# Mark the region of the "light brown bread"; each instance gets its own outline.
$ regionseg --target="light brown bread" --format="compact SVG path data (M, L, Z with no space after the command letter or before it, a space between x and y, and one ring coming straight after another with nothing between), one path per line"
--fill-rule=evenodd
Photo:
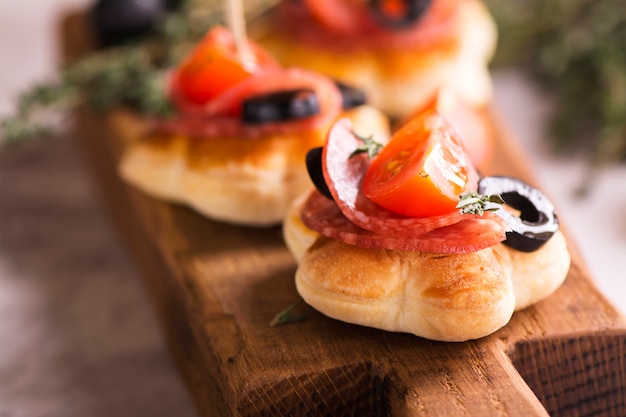
M347 322L392 331L411 333L425 338L442 341L463 341L487 336L506 325L514 312L550 296L563 283L569 269L570 257L563 233L557 232L539 251L523 253L501 244L470 254L442 254L362 248L317 235L293 218L293 210L284 223L287 244L299 262L295 280L298 292L306 302L327 316Z
M488 64L495 50L497 35L496 26L484 4L478 0L464 0L459 2L460 14L457 42L452 45L440 45L430 48L421 47L413 50L405 48L371 50L363 47L350 50L329 48L327 44L304 44L286 32L261 27L251 31L261 43L283 64L309 68L331 76L362 89L368 97L368 102L395 118L403 118L427 104L440 89L448 90L470 105L481 106L488 103L492 95L491 78L488 71Z
M322 126L312 131L287 134L274 134L252 139L235 137L213 138L192 137L181 135L150 135L134 141L129 141L120 163L119 172L124 180L150 195L164 200L182 203L215 220L253 226L268 226L280 223L292 201L311 186L305 164L305 155L309 149L324 144L328 126ZM352 120L356 131L365 135L373 134L384 137L389 135L389 126L387 117L371 106L360 106L343 114Z

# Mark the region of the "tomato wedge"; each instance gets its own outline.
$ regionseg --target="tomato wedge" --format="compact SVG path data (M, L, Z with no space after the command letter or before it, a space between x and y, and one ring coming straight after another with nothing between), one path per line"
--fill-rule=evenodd
M239 59L236 49L234 40L230 32L222 27L215 27L209 31L186 59L175 69L173 77L178 93L190 102L199 105L205 104L213 98L218 96L230 88L254 74L266 68L277 68L278 65L271 55L256 44L249 42L249 55L243 62Z
M483 170L488 167L492 160L495 152L495 142L494 133L491 127L490 121L484 108L479 108L469 105L458 98L448 91L439 91L424 107L414 112L413 116L409 116L406 120L411 120L417 115L429 109L436 109L446 120L459 135L470 158L475 167L479 170ZM401 122L401 126L406 122Z
M363 181L363 194L377 204L393 212L414 217L424 217L435 216L455 211L461 193L469 190L478 175L456 133L437 111L429 110L410 121L394 134L390 141L372 161Z

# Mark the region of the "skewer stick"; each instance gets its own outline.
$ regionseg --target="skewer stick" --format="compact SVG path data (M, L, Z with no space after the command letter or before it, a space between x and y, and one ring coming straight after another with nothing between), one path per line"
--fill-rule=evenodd
M249 50L247 41L246 26L245 14L242 2L242 0L225 0L225 3L227 14L228 23L234 39L237 56L242 63L244 63L250 59Z

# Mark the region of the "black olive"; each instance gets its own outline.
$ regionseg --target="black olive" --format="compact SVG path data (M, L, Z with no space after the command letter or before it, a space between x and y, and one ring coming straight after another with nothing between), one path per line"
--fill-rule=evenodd
M254 124L285 121L309 117L318 114L320 110L318 99L314 91L309 89L300 89L281 91L255 96L243 101L242 106L242 119L244 123Z
M323 147L317 147L308 151L306 157L306 164L307 170L312 181L315 186L320 193L333 201L332 195L324 179L322 165L322 159Z
M167 10L172 11L180 10L185 2L187 0L163 0L163 2Z
M404 9L402 15L397 15L391 14L385 9L384 4L385 0L370 0L369 2L371 10L376 20L380 22L382 25L391 29L401 29L412 25L420 19L421 17L430 6L432 0L404 0Z
M366 103L366 97L363 91L357 89L342 82L335 80L335 83L339 89L341 93L342 97L342 108L345 110L360 106Z
M491 194L499 194L507 205L512 207L520 212L519 218L505 209L501 209L495 212L504 219L512 230L506 233L506 239L503 243L519 251L530 252L537 250L550 239L559 228L559 223L552 204L547 197L535 188L517 178L504 176L492 176L483 178L479 181L478 193L486 195Z
M126 42L139 39L154 29L161 20L165 12L165 7L162 0L98 0L94 5L90 11L90 15L91 19L99 46L106 47L119 45Z

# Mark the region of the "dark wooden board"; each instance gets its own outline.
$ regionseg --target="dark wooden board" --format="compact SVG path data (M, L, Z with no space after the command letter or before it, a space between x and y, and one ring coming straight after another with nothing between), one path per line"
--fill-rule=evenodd
M116 173L116 164L125 142L128 123L120 113L102 117L83 110L77 118L77 141L93 171L103 198L141 270L141 274L167 336L173 354L202 413L207 416L306 415L410 416L475 415L531 416L552 415L626 415L626 329L623 318L596 288L571 240L572 267L564 285L551 297L517 314L505 328L481 340L462 343L433 342L410 335L386 332L331 320L304 305L305 321L271 328L269 323L276 313L299 299L293 280L296 265L284 245L280 227L258 229L234 226L211 221L184 207L159 201L143 194L121 182ZM520 176L534 183L523 156L499 127L497 158L489 172Z
M514 315L507 327L482 340L460 343L433 342L410 335L386 332L331 320L304 305L305 321L271 328L269 323L276 313L299 299L293 280L296 265L284 245L280 227L255 229L222 224L202 217L187 208L153 199L124 184L117 175L116 165L125 143L136 135L135 123L123 113L99 115L83 110L76 114L76 142L93 174L94 183L137 266L163 328L170 347L203 416L447 416L626 416L626 321L595 287L571 238L572 266L566 281L551 297ZM516 175L540 187L521 151L494 117L498 141L496 157L488 173ZM82 17L72 16L62 23L67 58L75 58L91 47Z

